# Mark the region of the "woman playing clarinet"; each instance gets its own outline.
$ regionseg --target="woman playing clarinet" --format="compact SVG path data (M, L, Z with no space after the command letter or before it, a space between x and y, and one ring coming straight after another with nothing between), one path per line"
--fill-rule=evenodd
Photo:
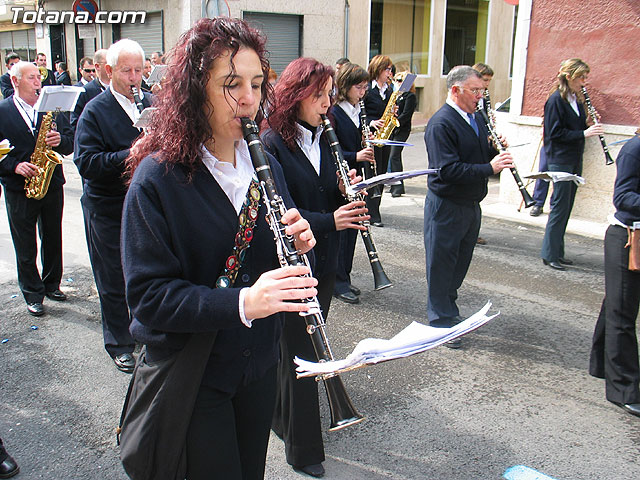
M331 105L334 86L334 69L311 58L299 58L290 63L282 73L275 89L273 107L267 120L269 129L262 135L265 145L281 164L289 190L303 217L308 220L316 237L314 277L318 279L318 298L324 318L327 318L334 287L339 239L337 231L348 229L361 229L357 221L367 219L364 202L354 202L345 205L336 173L336 166L328 143L322 134L321 115L325 115ZM285 442L287 462L296 469L317 477L324 475L322 463L325 459L320 424L317 384L314 378L296 379L295 366L292 360L295 356L305 359L316 359L310 337L299 314L285 315L285 324L281 344L281 362L278 375L278 397L272 428Z
M603 133L603 126L596 124L587 128L587 118L580 89L585 85L590 70L587 64L579 59L569 59L562 62L557 78L557 83L544 108L544 151L549 171L559 171L580 175L582 171L582 159L585 143L585 138ZM578 186L572 181L554 182L554 189L551 200L551 209L546 226L541 253L542 262L555 270L565 270L565 266L574 263L565 257L564 244L564 236Z
M285 301L305 298L316 292L316 279L299 277L308 267L279 267L273 235L265 219L266 212L252 180L254 172L239 117L255 118L268 93L268 65L263 37L241 20L222 17L200 20L181 37L172 53L167 80L158 96L151 129L134 145L127 163L132 176L124 207L122 231L123 266L128 302L134 317L131 328L134 338L145 346L140 361L151 365L176 355L189 345L191 338L216 334L202 366L190 364L184 376L201 367L204 373L193 381L199 385L185 438L174 438L186 447L187 471L174 478L201 479L262 479L276 392L276 375L283 319L280 312L309 310L307 304ZM297 248L304 253L316 243L307 223L294 208L282 217L289 233L295 235ZM272 159L272 169L278 189L292 206L279 164ZM175 399L179 411L187 399Z
M368 90L368 72L358 65L347 63L338 72L336 81L337 89L336 103L330 110L335 126L335 130L345 159L348 163L350 168L359 170L359 164L374 161L374 152L372 147L362 148L361 113L360 102ZM358 232L353 229L345 229L339 233L340 237L340 246L334 291L334 296L344 302L354 304L359 303L360 289L352 285L350 276Z

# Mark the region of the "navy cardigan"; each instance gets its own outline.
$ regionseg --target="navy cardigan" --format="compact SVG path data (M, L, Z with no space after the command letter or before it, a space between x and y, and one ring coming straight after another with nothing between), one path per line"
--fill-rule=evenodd
M428 155L429 168L441 168L439 175L428 175L428 182L429 190L439 196L447 198L455 202L480 202L487 194L488 177L494 173L489 161L497 153L489 144L487 126L478 114L475 118L480 132L478 137L472 128L453 107L445 103L430 119L425 130L424 137Z
M239 293L241 288L253 285L261 274L279 267L272 233L266 221L266 210L262 200L253 236L233 288L215 288L215 283L232 251L238 227L238 216L227 196L205 166L201 164L189 182L184 166L167 166L148 156L140 164L135 172L125 200L122 219L121 248L127 299L133 317L130 330L136 341L146 344L155 359L182 348L191 333L218 331L203 382L229 392L242 381L251 381L263 375L265 371L277 363L279 355L278 344L284 317L280 314L254 320L251 329L241 323L239 312ZM270 161L277 188L288 208L293 206L280 167L271 157Z
M344 157L350 168L357 168L356 154L362 149L362 133L359 127L356 126L344 110L339 105L334 105L331 109L331 115L334 121L334 129L338 138Z
M71 112L70 117L71 125L74 131L76 130L78 120L87 103L98 95L105 89L97 78L85 85L79 85L84 87L85 91L80 93L73 112Z
M327 273L335 272L337 268L339 237L336 230L333 212L345 201L338 187L335 163L328 144L324 135L320 138L321 156L320 175L317 174L309 161L297 144L293 152L289 149L280 135L271 130L267 130L263 135L263 141L267 149L278 161L282 167L289 192L294 202L301 214L309 223L317 242L313 250L316 264L313 275L319 277Z
M615 217L625 225L632 226L634 221L640 221L640 137L636 136L627 142L620 151L616 160L617 172L614 189L613 202L616 208Z
M575 111L570 104L561 97L558 89L547 99L544 109L544 149L548 164L557 164L570 165L575 167L581 165L585 142L584 131L587 127L584 104L578 103L579 115Z

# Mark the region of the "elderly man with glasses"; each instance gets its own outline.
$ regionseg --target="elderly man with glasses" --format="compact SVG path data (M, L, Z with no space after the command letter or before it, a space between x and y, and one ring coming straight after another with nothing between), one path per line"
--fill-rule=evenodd
M428 189L424 209L424 242L426 254L426 272L428 287L427 317L431 326L446 328L453 326L461 320L457 303L457 291L461 286L469 267L480 228L481 218L480 202L488 193L488 177L514 165L510 153L506 152L498 154L488 139L488 129L479 115L476 119L475 110L485 90L481 74L469 66L456 66L447 75L448 96L446 102L429 120L424 136L430 168L440 168L439 173L428 177ZM456 339L446 344L451 348L459 348L462 340Z

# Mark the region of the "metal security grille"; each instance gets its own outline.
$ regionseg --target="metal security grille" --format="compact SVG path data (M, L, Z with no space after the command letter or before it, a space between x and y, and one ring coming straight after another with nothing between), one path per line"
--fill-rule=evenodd
M145 23L139 24L124 23L120 24L120 39L127 38L137 41L143 49L146 57L149 58L152 52L157 51L164 52L163 17L163 11L151 12L147 13Z
M267 39L267 49L270 54L269 58L271 68L280 74L289 63L302 55L301 47L302 39L302 35L303 17L298 15L279 14L248 12L243 12L243 17L246 21L266 35Z

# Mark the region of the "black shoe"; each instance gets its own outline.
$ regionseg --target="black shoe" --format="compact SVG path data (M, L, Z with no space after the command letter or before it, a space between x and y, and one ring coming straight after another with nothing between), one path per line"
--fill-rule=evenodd
M612 401L614 404L620 407L632 415L640 417L640 403L630 403L624 404Z
M0 465L0 479L10 478L18 474L20 470L19 467L13 458L8 454L6 458Z
M131 353L122 353L124 354L117 355L113 357L113 361L116 367L121 371L125 373L132 373L134 369L135 365L135 359Z
M530 216L536 217L543 213L543 207L536 205L534 206L533 206L529 214L530 214Z
M396 192L391 192L391 196L394 198L397 198L402 196L402 193Z
M346 303L353 304L358 304L360 301L358 297L352 292L348 291L340 294L334 294L334 297Z
M375 222L371 222L371 225L378 227L384 227L384 225L381 221L377 221Z
M358 288L352 285L349 285L349 288L354 295L358 296L361 294L361 290Z
M44 310L43 304L40 302L34 302L30 303L27 303L27 307L28 313L36 317L44 315L45 311Z
M560 257L558 260L559 263L565 265L573 265L574 262L571 260L564 258Z
M566 268L559 263L554 261L550 262L544 259L543 260L543 264L549 266L554 269L562 271L566 270Z
M293 466L294 470L302 472L310 476L317 478L323 477L325 473L325 469L321 463L316 464L301 466Z
M459 349L462 345L462 339L459 337L449 341L444 344L447 347L451 349Z
M46 296L50 299L56 301L63 301L67 300L67 296L63 292L58 289L46 293Z

